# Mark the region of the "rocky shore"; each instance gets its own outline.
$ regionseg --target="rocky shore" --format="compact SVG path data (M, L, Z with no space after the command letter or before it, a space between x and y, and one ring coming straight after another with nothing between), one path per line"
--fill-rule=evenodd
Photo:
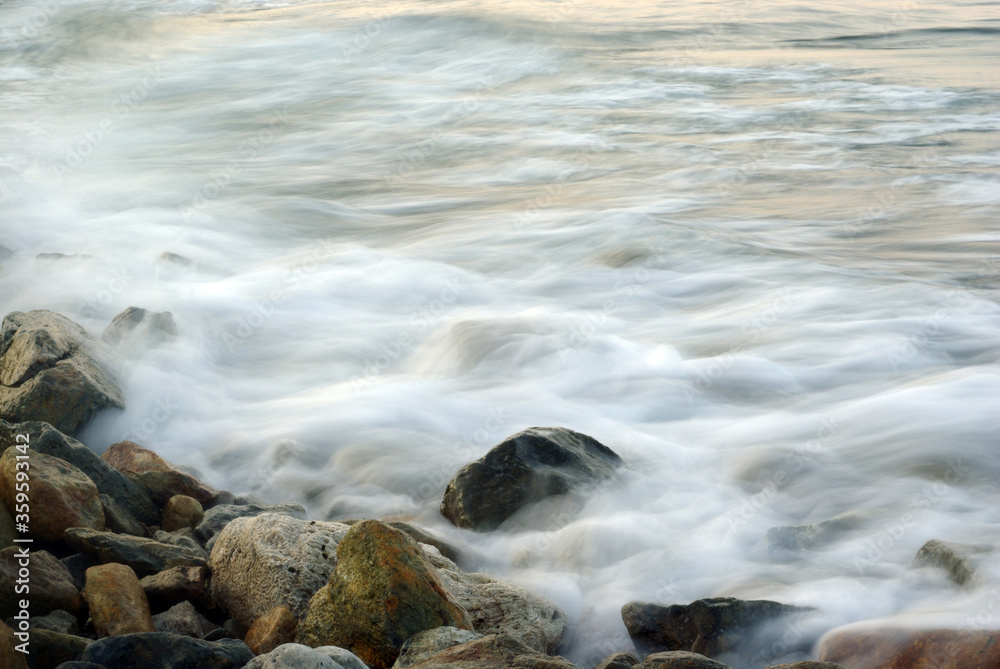
M573 669L574 664L559 654L570 618L543 597L489 575L462 570L461 551L418 527L396 520L363 519L332 522L309 520L297 504L263 505L214 488L137 443L84 444L73 437L97 412L125 405L114 371L115 348L142 338L175 336L172 317L132 308L117 317L99 341L64 316L45 311L8 313L0 331L0 621L0 669L199 669L203 668L430 669L502 668ZM821 640L799 631L812 610L771 601L719 597L684 603L624 602L621 615L634 647L611 649L597 669L761 669L777 669L972 668L1000 666L1000 634L988 631L853 626L828 631ZM541 500L601 484L625 463L614 451L590 437L562 428L533 428L507 438L479 460L463 467L446 487L440 513L457 526L483 532L502 531L503 522ZM947 570L958 587L976 587L975 548L930 541L915 558L916 566ZM770 554L806 549L848 521L836 518L822 525L775 529L768 537ZM775 662L817 653L818 661Z

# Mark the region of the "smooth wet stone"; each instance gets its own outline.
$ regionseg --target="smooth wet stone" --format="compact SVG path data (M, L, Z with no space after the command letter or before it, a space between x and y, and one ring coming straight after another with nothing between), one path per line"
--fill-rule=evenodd
M210 563L213 574L211 585L213 599L244 625L248 627L277 606L285 606L298 618L303 615L313 595L327 583L337 560L337 545L350 528L339 523L308 521L284 515L266 513L232 520L219 535L212 549Z
M284 606L278 606L256 620L248 631L244 640L255 654L260 655L268 653L281 645L294 642L298 621L296 617Z
M72 527L83 527L100 530L105 528L105 518L97 487L81 470L62 459L41 453L30 453L30 470L19 469L18 450L10 448L0 456L0 495L6 507L16 509L17 485L26 485L30 486L30 516L28 536L37 540L55 541L61 539L65 530ZM18 479L18 474L24 474L27 478L23 481Z
M93 567L87 570L84 593L89 609L94 629L99 637L114 636L139 632L153 632L155 628L146 597L133 570L129 567L121 564L106 564Z
M30 582L29 613L33 616L41 616L56 610L63 610L76 613L82 610L84 601L68 569L61 562L45 550L29 550L27 558ZM11 546L0 551L0 618L4 619L14 615L20 610L19 601L26 597L16 592L17 582L22 576L21 571L25 559L22 552L23 546Z
M441 514L457 526L482 531L493 530L523 507L548 497L566 493L580 484L592 483L611 476L622 463L621 458L610 449L589 436L563 428L531 428L508 438L480 459L461 468L447 486L440 509Z
M204 509L199 501L186 495L174 495L167 502L164 508L161 526L164 531L171 532L185 528L195 528L201 521L204 515Z
M197 566L206 564L204 554L184 547L164 543L145 538L101 532L79 528L71 528L64 533L64 541L72 547L97 559L102 563L121 563L129 566L140 576L154 574L176 566Z
M1000 667L1000 630L913 629L852 625L827 632L820 641L818 654L821 661L835 662L851 669L969 669L981 667Z
M138 520L148 525L158 524L161 514L145 488L111 466L86 446L44 422L11 423L0 419L0 448L5 448L15 443L16 435L23 434L28 435L31 451L57 457L75 466L94 482L99 492L112 498Z
M204 504L215 498L220 492L190 474L181 470L162 458L154 452L130 441L123 441L112 445L102 454L102 458L117 470L134 472L157 504L164 505L173 496L179 494L189 496Z
M90 335L80 326L62 315L46 310L36 310L28 312L11 312L4 317L0 331L0 418L11 422L44 421L71 436L99 411L108 408L124 408L121 389L111 369L111 353L107 346Z
M152 632L125 635L100 639L89 645L82 655L82 660L104 665L111 669L211 669L234 669L245 666L253 657L253 653L241 640L227 639L211 642L175 634Z
M348 649L372 667L391 667L407 639L418 632L442 626L472 629L472 622L468 614L442 586L435 567L429 562L416 542L407 535L378 521L369 520L354 524L337 546L337 562L328 584L318 591L311 601L306 615L299 625L296 641L313 647L331 645Z

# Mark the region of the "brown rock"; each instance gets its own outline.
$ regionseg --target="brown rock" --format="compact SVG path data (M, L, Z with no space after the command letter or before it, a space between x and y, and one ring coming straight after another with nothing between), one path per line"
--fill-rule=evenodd
M257 656L267 653L283 644L294 642L298 621L286 607L279 606L255 621L246 635L245 642Z
M512 667L527 669L575 669L574 665L564 658L557 656L547 656L506 635L489 635L468 642L450 646L433 655L414 663L404 665L416 669L508 669Z
M161 526L164 531L171 532L185 528L194 528L201 520L204 514L203 508L200 502L192 497L185 495L174 495L167 502L164 508Z
M13 540L17 535L15 529L15 525L14 520L4 503L0 500L0 549L15 545Z
M819 660L839 663L851 669L965 669L1000 667L1000 632L945 629L874 628L854 625L830 631L820 640Z
M830 662L808 661L798 661L800 662L787 663L775 665L770 665L764 669L846 669L842 665Z
M40 453L32 453L29 460L30 470L18 469L17 450L11 447L0 456L0 495L7 508L16 510L17 486L27 484L30 488L31 519L28 535L34 539L59 540L66 529L73 527L84 527L101 531L105 526L104 513L96 486L84 473L74 466L58 458Z
M142 632L156 632L146 597L133 570L127 566L113 563L92 567L87 570L84 594L89 606L94 628L99 637L114 636Z
M203 566L187 567L179 566L142 578L140 584L144 591L151 606L157 610L165 608L184 601L191 601L205 608L213 608L209 594L208 568Z
M36 310L29 312L11 312L4 318L0 332L0 418L13 422L42 421L49 423L64 433L71 435L97 412L108 407L124 408L120 387L109 368L110 352L106 345L90 336L82 327L65 317L50 311Z
M24 559L20 552L23 548L16 546L0 550L0 619L12 616L20 609L19 600L28 599L30 603L29 613L32 617L41 616L55 610L78 612L83 608L84 602L69 571L62 562L46 551L42 550L29 550L28 566L30 582L30 598L16 592L15 588Z
M16 646L23 642L15 636L15 632L0 620L0 666L9 669L28 669L27 660L27 655L16 650Z
M668 651L652 654L647 656L642 663L635 665L635 669L730 669L729 665L713 660L701 654L687 651Z
M142 483L159 504L164 504L174 495L179 494L189 496L204 504L215 498L220 493L195 477L175 467L152 451L129 441L122 441L110 446L101 457L119 471L130 471L138 474Z
M441 585L434 566L430 564L415 541L407 535L378 521L370 520L354 524L337 547L337 563L328 583L312 598L307 615L300 623L296 641L312 647L331 645L347 648L373 668L391 667L407 639L418 632L443 626L450 626L472 630L472 623L467 612L457 604Z
M607 657L597 664L593 669L629 669L639 663L638 659L630 653L624 652L620 652Z
M977 553L983 553L992 549L988 546L979 546L953 543L936 540L930 540L923 545L916 555L912 563L912 567L935 567L944 570L952 581L958 585L972 587L978 584L982 579L977 575L974 558Z

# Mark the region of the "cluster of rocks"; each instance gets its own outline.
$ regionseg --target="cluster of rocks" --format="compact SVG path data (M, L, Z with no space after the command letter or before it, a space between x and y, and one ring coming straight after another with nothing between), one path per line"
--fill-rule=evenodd
M214 488L140 445L127 441L110 445L100 456L72 436L101 408L122 406L121 392L110 368L111 349L62 316L48 312L15 313L3 320L0 347L0 621L0 667L15 669L194 669L198 668L437 669L576 669L559 654L568 617L547 599L487 574L466 572L457 566L458 550L424 530L400 521L365 520L338 522L310 521L299 504L261 505ZM939 663L935 666L998 666L996 637L987 633L834 630L821 641L820 661L775 665L770 660L788 653L806 656L811 638L789 641L780 633L809 610L774 602L718 598L668 606L631 601L622 608L622 618L634 645L599 661L597 669L708 669L743 668L822 669L882 667L924 666L913 658L992 658L989 665ZM537 501L594 486L614 475L622 458L596 440L564 428L533 428L507 438L479 460L463 467L447 486L440 512L455 525L479 531L495 531ZM14 524L21 441L30 443L30 619L24 622L17 579L23 579L24 531ZM168 336L173 332L173 320L131 308L116 318L103 338L112 345L131 340L142 326ZM959 547L938 542L923 549L916 563L944 567L962 584L975 582L974 568ZM782 528L773 539L787 548L809 547L832 528Z

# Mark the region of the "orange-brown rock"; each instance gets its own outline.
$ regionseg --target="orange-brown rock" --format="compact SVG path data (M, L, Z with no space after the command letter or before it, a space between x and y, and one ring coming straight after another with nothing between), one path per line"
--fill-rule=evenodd
M279 605L253 623L245 638L245 642L256 655L268 653L283 644L294 642L298 621L286 607Z
M0 621L0 667L7 669L28 669L27 660L27 655L16 650L16 646L22 642L16 637L13 630Z
M164 531L171 532L185 528L195 528L205 514L202 505L198 500L186 495L174 495L167 502L164 508L161 526Z
M7 508L17 510L18 486L27 486L31 511L28 535L34 539L59 540L67 528L82 527L98 530L105 529L105 519L97 487L89 477L76 467L60 458L36 452L31 454L28 469L18 468L19 463L26 462L17 460L18 451L11 447L0 456L0 495Z
M852 669L971 669L1000 667L1000 631L937 629L915 629L880 627L876 628L854 625L829 631L821 640L819 650L820 661L836 662Z
M131 471L138 475L143 484L158 503L164 504L174 495L179 494L191 497L203 504L215 498L220 493L188 473L182 471L168 462L152 451L129 441L122 441L108 447L101 457L118 471Z
M84 596L89 606L94 628L99 637L115 636L132 633L156 631L145 594L134 571L126 565L111 563L89 568L86 573L86 581Z

